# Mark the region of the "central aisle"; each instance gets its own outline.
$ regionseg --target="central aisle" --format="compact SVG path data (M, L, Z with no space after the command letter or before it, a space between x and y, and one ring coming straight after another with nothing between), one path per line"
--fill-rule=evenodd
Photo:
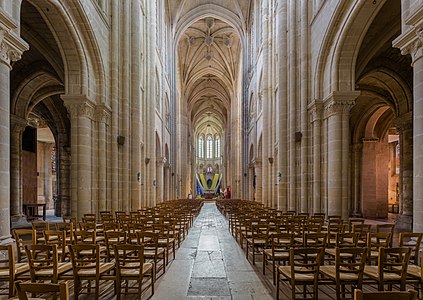
M263 300L272 299L271 292L261 280L245 257L244 253L228 230L228 222L217 209L215 203L205 203L200 213L186 238L176 253L176 258L170 265L164 276L157 281L156 292L152 299L213 299L258 299Z

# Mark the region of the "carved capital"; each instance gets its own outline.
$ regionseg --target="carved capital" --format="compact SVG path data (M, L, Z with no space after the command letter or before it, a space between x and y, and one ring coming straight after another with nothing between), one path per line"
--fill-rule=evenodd
M10 117L10 127L12 132L17 133L23 132L26 127L27 125L28 127L28 121L25 119L20 117L13 114L11 114Z
M110 124L111 120L111 110L107 107L104 105L97 105L95 109L95 114L94 112L95 118L96 120L101 123Z
M156 159L156 164L157 166L161 166L165 164L167 161L166 157L160 157Z
M95 111L95 107L94 103L89 100L88 98L83 95L61 95L61 97L64 101L64 105L68 110L72 119L82 117L87 117L92 120L94 120Z
M0 63L4 63L6 65L11 69L11 62L14 61L20 60L23 52L29 49L29 45L20 38L16 36L12 31L8 30L1 26L0 29Z
M324 118L327 118L332 115L337 114L348 114L351 109L355 104L355 99L360 95L360 91L347 91L349 92L334 91L323 101L324 111Z
M315 100L310 104L308 108L310 116L310 120L311 122L320 121L322 117L323 108L323 104L322 101L318 100Z

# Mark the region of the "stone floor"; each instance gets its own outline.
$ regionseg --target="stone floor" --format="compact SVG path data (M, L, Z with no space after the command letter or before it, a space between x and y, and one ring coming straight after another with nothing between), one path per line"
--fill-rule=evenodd
M262 300L274 298L272 288L259 272L256 272L246 258L244 252L235 241L228 229L228 224L226 220L219 212L214 203L205 203L200 213L185 240L177 251L175 259L164 276L157 281L156 292L153 298L159 300L166 299L170 300L189 299L219 299L223 300L230 299L253 299Z

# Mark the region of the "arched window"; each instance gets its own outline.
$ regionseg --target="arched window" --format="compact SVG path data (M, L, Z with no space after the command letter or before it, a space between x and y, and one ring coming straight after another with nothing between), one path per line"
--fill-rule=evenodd
M215 158L219 158L221 155L221 143L220 136L216 136L215 141Z
M204 158L204 137L202 136L200 136L198 142L198 157L200 158Z
M206 157L208 158L212 158L213 156L213 139L211 135L208 135L207 138L207 152Z

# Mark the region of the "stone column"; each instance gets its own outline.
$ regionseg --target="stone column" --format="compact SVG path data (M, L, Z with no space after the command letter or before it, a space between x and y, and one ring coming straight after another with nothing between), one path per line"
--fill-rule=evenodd
M321 131L322 123L321 125L322 111L323 107L321 101L314 101L309 107L310 115L311 113L310 120L312 124L312 146L313 168L313 178L312 182L313 190L312 197L313 209L313 213L317 213L322 212L321 185L321 160L322 162L321 153Z
M95 117L98 122L98 190L98 211L112 210L111 203L107 203L107 153L107 147L106 143L107 135L107 124L110 124L110 120L111 114L109 109L103 105L101 105L96 107Z
M10 30L16 26L6 15L0 7L0 138L0 215L0 243L6 242L10 235L10 147L10 79L11 61L16 61L20 59L22 52L28 49L28 45Z
M353 145L352 152L353 150L352 157L352 176L353 180L352 185L352 202L353 200L352 209L352 215L356 217L362 217L361 191L362 163L362 157L363 143L357 143Z
M251 162L249 165L248 174L248 200L253 201L254 199L254 194L255 190L254 187L254 178L255 174L254 163Z
M97 206L96 199L92 199L92 122L94 115L95 105L90 101L84 97L68 95L62 95L65 105L70 112L71 118L71 130L72 134L71 147L72 166L71 164L72 209L72 215L77 216L78 220L82 219L84 213L97 213Z
M163 201L163 197L164 193L163 190L164 188L163 179L164 165L166 161L166 158L162 157L156 159L156 182L155 186L156 190L156 203L164 202Z
M327 176L328 180L327 184L328 188L328 215L340 215L343 219L347 219L349 214L348 199L348 184L344 184L348 181L348 171L344 166L348 166L349 140L350 140L349 129L349 123L344 120L348 120L349 112L360 92L350 91L352 92L341 92L337 91L330 94L324 101L324 114L328 121L327 136L328 147Z
M26 217L24 216L22 211L23 207L22 198L23 200L22 191L21 163L22 147L22 135L24 130L27 125L27 121L26 120L15 115L11 115L10 126L11 130L10 147L11 154L10 152L10 187L11 219L13 223L22 222L26 222Z
M262 163L260 159L256 159L253 163L255 167L255 201L262 203L262 180L263 182L262 173Z
M398 129L400 137L400 163L399 186L399 203L400 209L397 222L397 228L412 230L413 218L413 126L412 113L410 112L394 120L394 124Z
M413 231L419 232L423 230L423 146L423 5L420 5L405 21L408 26L403 28L403 32L398 38L393 41L393 46L401 49L402 55L411 54L413 71ZM410 205L407 204L407 211Z

